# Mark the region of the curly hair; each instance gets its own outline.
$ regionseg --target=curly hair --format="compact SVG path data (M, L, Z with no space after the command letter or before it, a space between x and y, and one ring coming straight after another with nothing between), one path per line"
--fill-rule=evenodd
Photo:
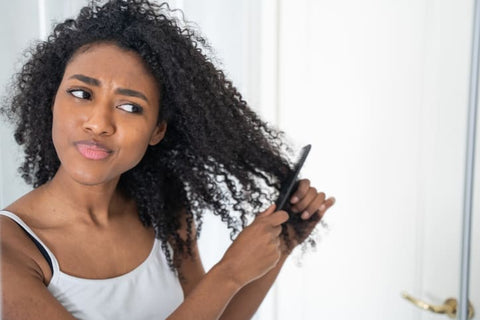
M232 239L246 225L249 215L274 200L282 183L292 171L288 153L289 147L282 141L283 133L270 127L253 112L223 72L217 69L204 51L210 47L196 31L183 26L166 3L158 5L147 0L111 0L104 4L94 1L82 9L76 19L68 19L58 24L46 41L39 42L28 52L28 60L14 79L14 90L8 103L2 110L15 124L15 141L24 147L25 159L19 170L24 180L36 188L52 179L60 165L51 137L52 119L51 107L67 64L78 49L85 45L100 42L110 42L139 54L158 83L161 95L159 122L164 120L169 124L166 134L161 144L149 146L140 164L120 176L118 188L127 196L135 200L140 218L144 225L154 227L157 238L161 240L163 250L172 269L179 269L169 250L168 242L178 253L192 255L193 227L196 223L199 236L204 210L210 210L230 227ZM182 239L178 233L181 211L186 213L187 237Z

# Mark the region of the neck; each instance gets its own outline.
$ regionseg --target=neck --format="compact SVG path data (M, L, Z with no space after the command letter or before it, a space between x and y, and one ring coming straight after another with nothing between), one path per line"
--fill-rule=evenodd
M85 223L92 224L99 226L104 226L108 225L110 221L124 212L126 201L121 195L117 188L119 177L103 183L95 185L85 185L74 180L60 167L53 179L42 187L47 194L49 198L54 198L53 205L59 209L59 212L68 213L68 217L72 218L72 215Z

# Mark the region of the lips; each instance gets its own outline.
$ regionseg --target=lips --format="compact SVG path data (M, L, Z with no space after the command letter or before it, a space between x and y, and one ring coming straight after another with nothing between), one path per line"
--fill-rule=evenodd
M78 151L86 158L92 160L101 160L107 158L112 152L112 150L111 150L105 146L95 141L91 141L90 140L86 141L79 141L74 143Z

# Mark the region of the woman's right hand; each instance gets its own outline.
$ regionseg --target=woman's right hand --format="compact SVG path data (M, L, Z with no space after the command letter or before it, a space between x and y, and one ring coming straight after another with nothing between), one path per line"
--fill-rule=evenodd
M275 211L275 205L273 204L263 212L259 213L253 222L242 231L228 249L224 255L220 263L225 265L231 273L232 279L241 287L261 277L275 267L281 256L281 245L280 234L282 229L281 224L287 221L289 217L287 211Z

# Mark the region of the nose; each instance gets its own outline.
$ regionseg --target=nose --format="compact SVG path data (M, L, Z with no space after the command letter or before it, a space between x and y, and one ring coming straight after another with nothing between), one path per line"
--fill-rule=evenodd
M97 136L109 136L115 132L115 127L113 119L113 115L109 106L96 105L95 107L91 108L90 112L87 118L83 124L83 129L88 132Z

